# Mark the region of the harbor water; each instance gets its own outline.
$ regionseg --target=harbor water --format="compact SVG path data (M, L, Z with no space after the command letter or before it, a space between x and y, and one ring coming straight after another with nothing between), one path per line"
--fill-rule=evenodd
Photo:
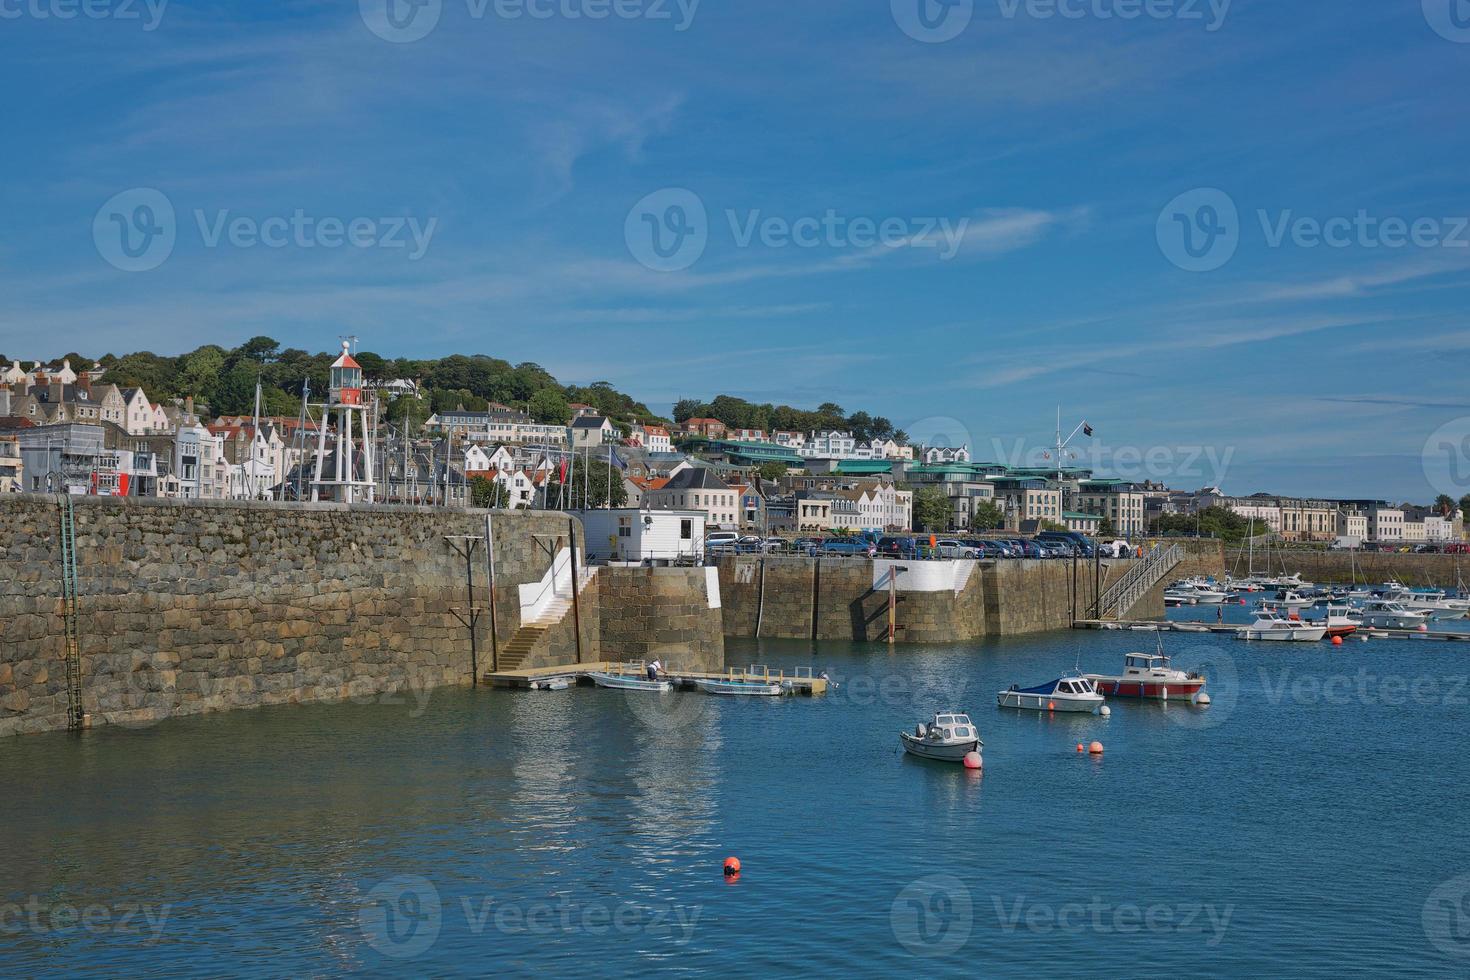
M807 974L965 976L1464 976L1470 968L1470 823L1465 820L1470 669L1457 644L1388 640L1345 644L1247 644L1201 633L1162 636L1177 665L1206 671L1213 705L1112 702L1111 717L1047 715L996 708L998 689L1044 682L1071 670L1114 672L1128 651L1156 649L1154 633L1081 631L936 649L826 643L732 643L730 661L825 668L839 685L823 698L725 699L690 693L664 698L581 687L562 692L445 689L331 705L291 706L10 740L1 747L0 975L11 976L559 975L644 976L655 970L716 977ZM897 733L947 709L970 711L984 739L984 774L904 756ZM744 872L727 881L720 867L735 855ZM1096 739L1102 756L1076 752Z

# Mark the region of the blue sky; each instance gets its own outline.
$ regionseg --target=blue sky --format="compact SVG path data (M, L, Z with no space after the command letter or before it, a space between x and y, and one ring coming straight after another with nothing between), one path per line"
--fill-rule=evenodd
M355 333L365 349L414 357L467 351L541 363L564 381L608 380L657 407L719 392L812 406L827 400L885 415L915 434L968 438L980 459L1034 458L1051 439L1056 410L1096 426L1083 458L1120 473L1232 490L1423 499L1462 480L1424 464L1435 433L1470 434L1466 89L1470 76L1470 1L1233 0L1064 0L1065 18L1042 0L921 0L839 0L770 3L752 0L540 0L533 18L522 0L431 0L384 20L383 0L250 2L91 0L99 17L61 18L71 0L0 0L7 233L0 240L0 351L12 357L149 349L168 354L263 333L317 351ZM649 249L651 228L690 246L666 259ZM117 251L123 229L150 248L136 261ZM1304 222L1338 222L1328 245Z

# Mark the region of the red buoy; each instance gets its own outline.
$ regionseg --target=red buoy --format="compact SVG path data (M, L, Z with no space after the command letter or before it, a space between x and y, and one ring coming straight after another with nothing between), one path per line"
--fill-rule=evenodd
M1078 743L1075 750L1079 753L1083 753L1085 751L1085 747L1082 743Z
M1095 755L1099 755L1103 754L1104 750L1103 744L1099 741L1092 741L1089 748L1089 753Z
M965 755L963 760L963 764L966 769L975 770L980 770L984 767L982 757L979 752L972 752Z
M732 856L725 859L723 867L724 876L728 878L739 876L741 869L741 863L738 858Z
M1343 646L1343 640L1342 636L1338 635L1332 637L1332 646Z

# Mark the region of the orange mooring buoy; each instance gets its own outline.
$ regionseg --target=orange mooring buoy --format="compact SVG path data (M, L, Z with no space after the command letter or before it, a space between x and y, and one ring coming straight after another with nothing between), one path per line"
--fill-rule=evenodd
M1338 635L1332 637L1332 646L1343 646L1343 640L1342 636Z
M1082 753L1086 750L1082 743L1077 743L1076 750L1078 753Z
M1103 754L1104 750L1103 744L1099 741L1092 741L1089 747L1089 753L1095 755L1099 755Z
M1055 701L1048 701L1048 710L1054 712L1056 708Z
M741 863L739 859L733 856L725 859L723 867L724 876L728 878L739 876L741 869Z

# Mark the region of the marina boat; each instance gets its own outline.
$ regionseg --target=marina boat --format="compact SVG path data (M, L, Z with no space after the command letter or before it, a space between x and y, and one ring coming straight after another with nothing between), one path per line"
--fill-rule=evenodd
M567 677L555 677L532 682L530 686L533 690L552 691L559 691L568 690L572 685L572 680Z
M962 762L969 753L978 751L984 745L968 715L951 712L936 714L928 725L917 724L913 733L903 731L899 733L903 748L910 754L923 758L941 761Z
M1288 609L1303 609L1314 605L1318 600L1314 597L1307 596L1288 588L1282 592L1280 597L1273 604Z
M1418 630L1420 626L1426 625L1431 613L1426 611L1409 609L1401 603L1393 600L1380 599L1363 602L1361 620L1363 626L1374 629L1395 629Z
M671 691L674 683L666 680L651 680L635 674L594 672L589 675L596 686L604 688L629 691L638 691L660 693Z
M786 691L780 682L771 682L725 679L701 679L695 681L696 687L702 692L714 695L731 696L779 697Z
M1087 678L1077 675L1070 675L1040 686L1022 689L1015 685L997 694L998 706L1029 710L1066 712L1092 713L1104 704L1104 698Z
M1202 691L1206 682L1202 675L1172 668L1170 659L1161 652L1152 654L1138 652L1125 655L1124 673L1117 675L1087 674L1086 678L1100 694L1111 697L1164 700L1191 700Z
M1192 596L1197 604L1222 604L1227 601L1229 594L1203 579L1190 579L1174 583L1166 591L1173 591L1178 594Z
M1430 618L1438 620L1451 620L1465 618L1470 611L1470 601L1458 598L1449 598L1442 592L1418 592L1402 588L1384 593L1385 600L1398 602L1411 611L1422 611L1428 613Z
M1166 606L1176 606L1196 605L1199 601L1196 593L1192 590L1186 590L1174 588L1165 590L1164 599Z
M1314 625L1293 619L1284 619L1262 614L1251 625L1240 628L1237 633L1237 639L1260 641L1313 642L1322 640L1326 636L1327 626Z

